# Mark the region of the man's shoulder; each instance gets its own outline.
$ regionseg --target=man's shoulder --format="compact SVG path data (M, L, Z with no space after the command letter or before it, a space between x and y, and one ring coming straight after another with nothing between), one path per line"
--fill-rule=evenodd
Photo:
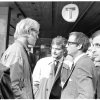
M86 63L93 63L93 62L89 56L87 55L85 55L81 57L80 60L81 61L82 61Z
M94 67L95 66L93 62L89 56L85 55L81 57L77 62L77 64L82 66L83 65L85 67Z
M20 51L22 48L23 47L19 44L14 42L14 43L9 46L6 51L10 51L15 52Z
M16 57L20 57L22 53L21 53L23 49L21 47L20 49L20 45L19 47L16 43L13 43L13 44L9 46L3 54L2 58L8 57L12 58L13 56Z

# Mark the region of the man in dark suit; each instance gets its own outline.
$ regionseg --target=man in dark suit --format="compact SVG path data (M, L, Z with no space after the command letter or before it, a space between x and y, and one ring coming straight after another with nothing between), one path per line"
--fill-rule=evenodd
M91 59L87 56L85 52L87 51L89 44L89 40L87 36L81 32L71 32L69 35L69 37L68 42L66 46L67 48L68 54L72 56L74 60L74 64L70 71L70 72L66 81L63 87L61 95L61 99L93 99L95 95L96 83L96 72L94 64Z

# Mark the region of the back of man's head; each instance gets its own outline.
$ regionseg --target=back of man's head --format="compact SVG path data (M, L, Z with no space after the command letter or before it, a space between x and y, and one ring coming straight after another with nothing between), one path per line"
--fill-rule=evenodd
M92 34L92 39L95 38L95 37L100 35L100 30L98 30Z

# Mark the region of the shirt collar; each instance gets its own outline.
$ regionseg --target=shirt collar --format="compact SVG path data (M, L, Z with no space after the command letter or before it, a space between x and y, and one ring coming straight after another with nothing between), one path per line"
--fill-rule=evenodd
M56 61L59 61L61 63L63 61L64 57L63 57L58 60Z
M59 61L61 64L62 62L64 58L65 57L62 57L58 60L56 61ZM53 57L51 55L51 60L49 64L53 63L54 61Z
M74 59L74 66L78 60L83 56L87 54L83 53L81 54Z

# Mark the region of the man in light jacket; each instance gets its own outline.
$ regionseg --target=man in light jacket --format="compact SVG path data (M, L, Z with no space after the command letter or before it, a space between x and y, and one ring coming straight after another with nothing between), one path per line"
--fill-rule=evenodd
M14 35L15 40L13 44L8 47L7 49L4 53L1 59L1 63L6 66L10 68L10 73L11 83L12 89L16 99L33 99L33 95L32 78L32 74L31 65L29 57L29 52L28 45L30 45L34 46L36 41L38 37L39 31L40 26L38 22L30 18L24 18L26 19L22 19L18 24L17 22L16 29Z
M62 86L67 76L67 72L69 69L68 64L67 66L65 62L64 64L64 59L65 59L64 55L66 51L66 48L65 47L67 42L66 39L61 36L59 36L55 37L52 41L51 46L51 55L50 57L46 57L39 60L36 65L34 69L32 77L33 77L33 86L34 94L36 99L60 99L61 94ZM59 62L58 63L57 69L55 75L54 72L53 68L55 68L54 63L56 64L55 61ZM63 69L66 70L64 73ZM66 77L64 77L65 75Z

